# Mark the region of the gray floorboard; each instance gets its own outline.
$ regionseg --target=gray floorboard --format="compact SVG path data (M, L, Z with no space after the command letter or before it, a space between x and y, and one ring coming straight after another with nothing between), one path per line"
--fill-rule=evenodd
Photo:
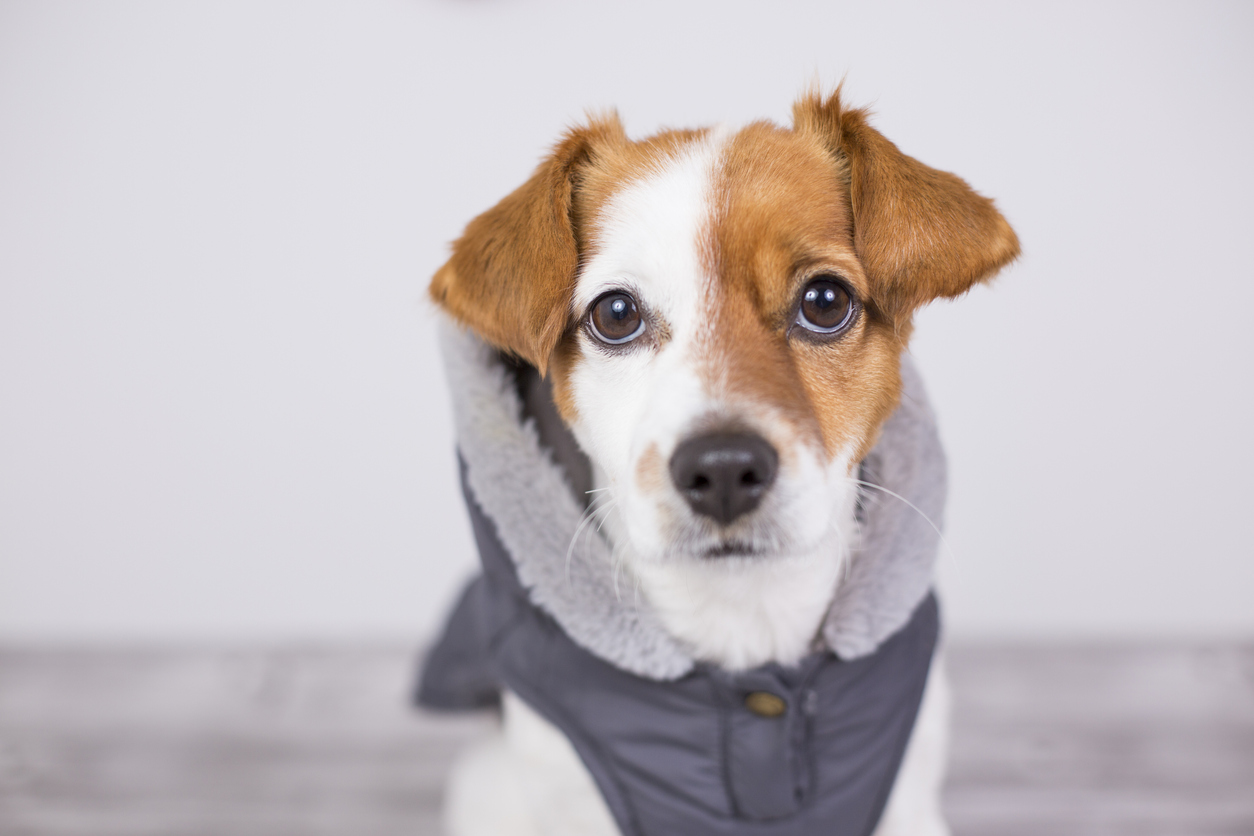
M440 791L452 753L492 725L491 717L451 718L414 711L406 705L416 655L406 647L231 649L0 650L0 834L7 836L281 836L437 834ZM953 754L945 801L956 836L1236 836L1254 836L1254 646L963 646L947 651L956 695Z

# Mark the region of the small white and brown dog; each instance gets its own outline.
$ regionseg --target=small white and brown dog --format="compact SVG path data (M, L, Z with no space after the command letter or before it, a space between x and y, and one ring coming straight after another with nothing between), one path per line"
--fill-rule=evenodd
M808 654L833 600L855 538L856 471L899 401L901 355L908 343L914 311L936 297L954 297L990 277L1019 254L1016 235L994 205L957 177L911 159L869 125L866 112L843 106L837 94L806 94L794 105L791 129L760 121L739 129L668 130L634 142L612 115L569 131L527 183L470 224L430 286L438 307L490 345L531 365L550 380L557 411L592 464L595 484L613 492L617 510L603 521L621 567L668 632L702 662L735 672L769 663L794 664ZM566 737L520 700L506 695L503 736L471 752L455 773L449 801L448 826L457 836L610 835L618 830ZM938 802L946 748L947 700L940 663L934 664L913 734L876 834L946 834Z

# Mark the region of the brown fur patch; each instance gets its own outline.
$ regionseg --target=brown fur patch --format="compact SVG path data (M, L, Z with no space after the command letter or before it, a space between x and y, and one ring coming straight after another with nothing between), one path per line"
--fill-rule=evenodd
M456 319L494 345L525 360L545 372L550 355L568 326L570 297L574 286L580 252L573 218L573 196L580 171L595 161L602 150L628 143L617 117L606 117L569 132L528 181L493 207L470 222L462 236L454 243L452 257L434 276L429 289L430 297Z
M899 356L910 333L913 310L935 297L958 295L994 274L1020 252L1014 232L992 204L953 175L930 168L905 155L868 124L866 111L844 109L838 90L826 100L812 92L795 103L792 131L761 122L748 126L726 142L714 189L715 207L701 249L714 288L708 331L699 337L701 373L710 388L776 409L797 437L819 438L830 456L853 444L856 462L869 450L900 395ZM575 327L582 312L570 309L579 261L596 253L599 215L615 193L634 180L657 171L707 131L665 131L643 141L629 141L615 115L570 131L523 186L471 222L429 287L433 300L492 344L552 373L554 397L563 419L573 424L577 412L569 374L579 355ZM817 337L792 324L798 299L807 281L819 274L836 274L850 285L863 309L857 322L837 339ZM653 480L666 468L641 460L638 479Z
M712 228L714 262L709 266L719 289L712 296L720 301L703 352L704 375L710 385L732 395L780 409L792 435L820 443L831 457L853 444L858 459L870 448L865 441L891 412L897 398L896 346L878 335L883 325L864 313L843 336L827 342L793 325L799 297L810 278L826 274L842 277L861 301L872 295L854 247L854 228L842 174L822 143L810 137L760 122L741 131L727 144L716 186L717 207Z
M782 409L794 433L804 437L817 425L829 457L852 445L856 462L868 453L900 395L899 356L909 338L913 310L935 297L956 295L989 276L1019 253L1016 236L991 203L952 175L932 169L906 156L867 124L865 111L843 111L838 92L825 102L812 95L794 107L797 126L791 132L766 123L753 124L736 134L724 148L709 241L700 247L710 254L708 268L716 283L718 304L702 353L704 376L712 387ZM850 330L833 339L815 335L793 324L799 297L808 281L820 274L838 275L851 287L863 309Z
M551 354L548 372L552 382L552 396L560 417L570 426L574 425L578 416L571 379L573 368L578 359L578 347L574 332L568 331Z
M656 443L651 443L637 461L636 466L636 480L641 492L647 495L657 495L662 493L669 487L670 479L665 462Z
M848 178L848 193L855 226L855 247L886 313L905 324L914 310L934 298L959 296L977 282L988 280L1021 252L1016 234L991 201L979 195L957 176L930 167L906 155L869 124L867 110L844 108L839 88L825 101L816 91L803 96L793 107L795 131L822 141Z

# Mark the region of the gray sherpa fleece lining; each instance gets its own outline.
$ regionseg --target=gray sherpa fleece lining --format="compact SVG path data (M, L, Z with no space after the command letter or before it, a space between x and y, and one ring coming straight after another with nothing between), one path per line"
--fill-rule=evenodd
M442 320L440 339L453 405L459 448L467 466L467 480L474 497L494 524L533 603L554 618L575 643L623 670L652 679L669 680L684 676L696 662L683 646L666 632L642 595L619 593L610 545L598 532L585 530L566 559L584 512L558 466L540 443L533 423L525 420L514 377L497 352L469 331ZM900 499L876 490L862 490L860 543L836 590L822 633L827 645L844 660L865 656L904 625L930 589L939 535L924 515L939 524L945 497L945 461L921 379L907 357L902 360L902 403L885 425L877 445L863 463L861 478L899 495Z

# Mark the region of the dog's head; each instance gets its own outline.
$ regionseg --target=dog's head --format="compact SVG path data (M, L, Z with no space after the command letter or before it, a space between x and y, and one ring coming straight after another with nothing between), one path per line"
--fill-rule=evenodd
M570 131L524 186L472 222L431 284L431 295L448 313L490 342L551 376L558 409L614 496L631 559L643 566L813 555L823 550L851 512L856 489L849 478L896 405L900 388L899 363L916 309L934 298L955 296L991 276L1019 253L1015 233L990 202L952 175L928 167L905 155L869 125L865 111L844 109L838 93L825 100L813 93L796 102L792 129L758 122L738 131L667 131L642 141L629 140L613 116Z

